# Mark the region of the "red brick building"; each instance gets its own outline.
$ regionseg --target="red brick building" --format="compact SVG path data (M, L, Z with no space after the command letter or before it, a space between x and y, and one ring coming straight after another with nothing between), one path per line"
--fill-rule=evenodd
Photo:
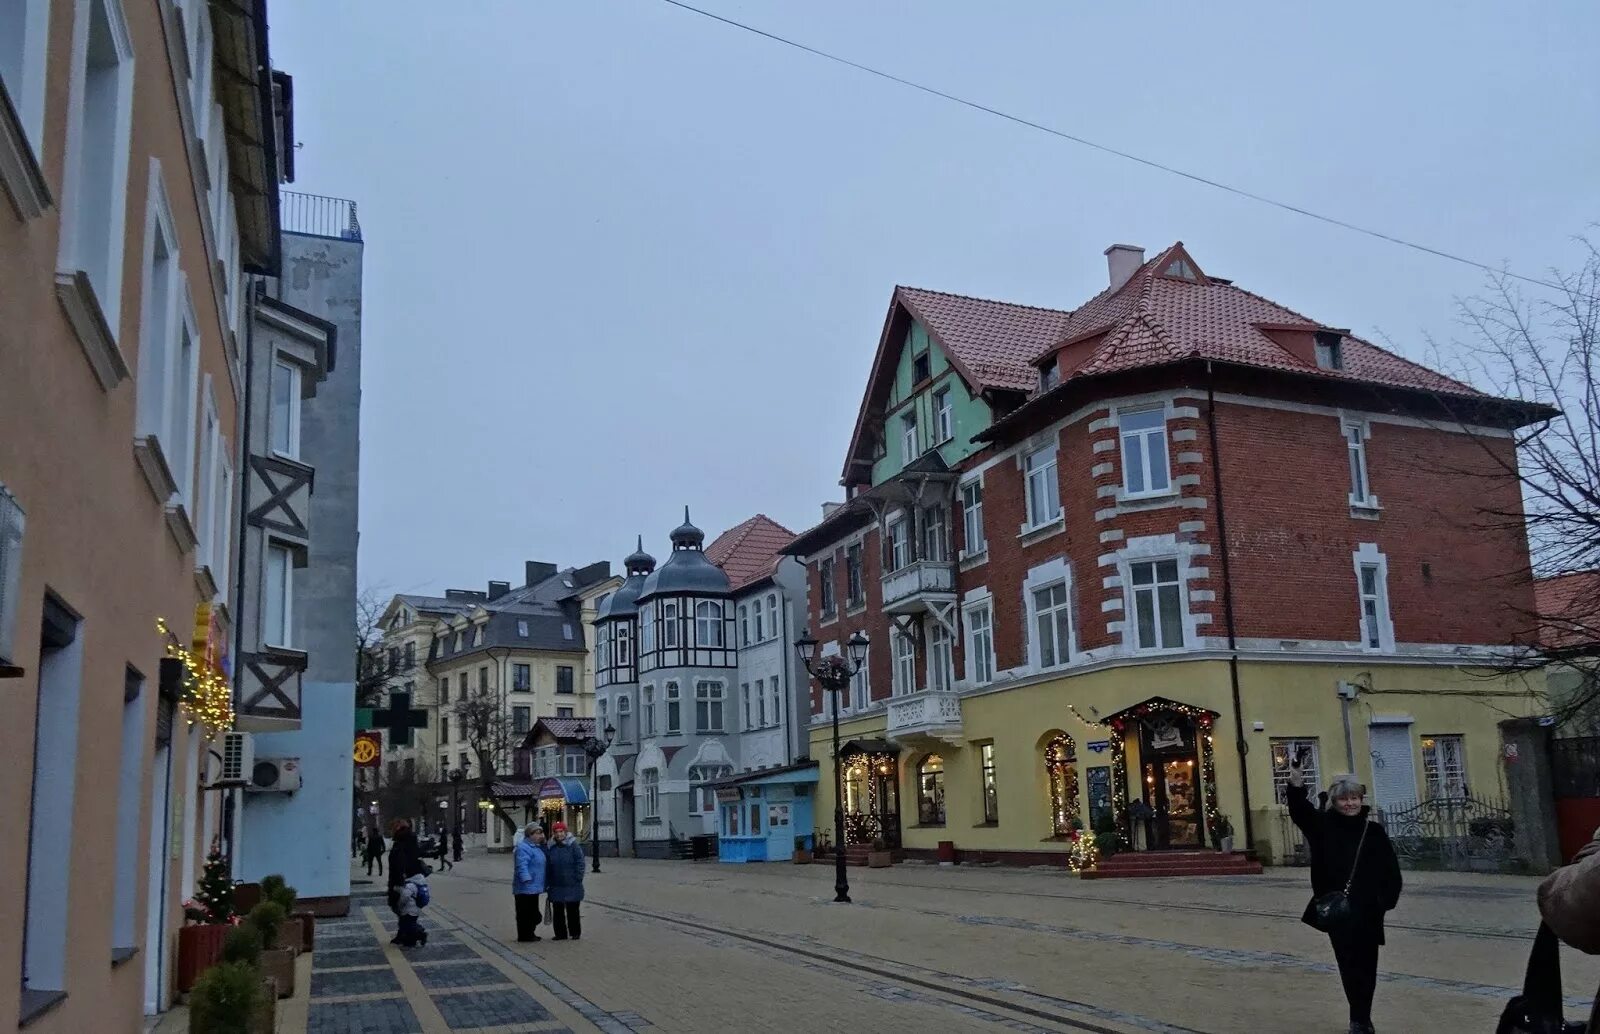
M1469 666L1530 637L1534 601L1525 536L1483 529L1482 510L1518 511L1521 499L1499 465L1514 462L1512 429L1543 417L1539 407L1490 396L1206 273L1180 243L1146 262L1139 248L1108 248L1110 284L1078 309L1056 311L897 287L843 471L847 500L789 546L809 566L810 631L835 650L858 628L873 641L866 672L845 696L847 806L855 832L930 851L943 840L978 854L1018 858L1072 851L1076 827L1114 828L1142 847L1195 847L1214 841L1224 815L1238 837L1270 851L1289 848L1276 817L1287 756L1306 749L1322 777L1354 769L1390 811L1433 797L1499 792L1497 718L1534 707L1526 685L1486 681ZM820 691L812 693L814 722L825 718ZM1151 818L1130 822L1142 799Z

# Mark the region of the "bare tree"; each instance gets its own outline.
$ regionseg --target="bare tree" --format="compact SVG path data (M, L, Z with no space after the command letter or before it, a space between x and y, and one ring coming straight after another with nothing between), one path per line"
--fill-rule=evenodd
M439 789L433 770L426 760L419 759L396 762L376 768L376 786L371 792L371 798L378 802L379 814L387 820L403 818L414 822L420 819L425 823L435 817L432 813Z
M505 771L522 736L513 730L511 717L500 693L490 689L481 689L457 701L454 706L460 736L464 739L477 762L477 771L482 799L490 803L490 810L506 825L508 834L514 835L519 821L505 811L493 794L493 785L498 773Z
M1440 399L1450 418L1467 426L1484 461L1473 470L1449 470L1444 473L1480 479L1478 524L1485 532L1527 534L1531 567L1508 575L1520 578L1566 575L1600 570L1600 249L1589 239L1580 239L1581 259L1574 273L1552 272L1553 291L1532 295L1508 276L1492 276L1484 293L1458 303L1465 334L1451 350L1464 378L1494 395L1536 404L1534 423L1517 431L1509 449L1505 438L1470 432L1484 417L1486 403L1458 398ZM1530 608L1523 616L1522 647L1502 670L1526 672L1557 665L1564 689L1547 699L1548 709L1561 721L1600 706L1600 593L1581 590L1588 580L1570 582L1575 591L1547 593L1545 614Z
M356 606L357 623L355 648L357 657L356 707L370 707L382 705L385 692L389 690L396 672L389 666L383 645L384 631L380 622L391 598L370 587L358 594Z

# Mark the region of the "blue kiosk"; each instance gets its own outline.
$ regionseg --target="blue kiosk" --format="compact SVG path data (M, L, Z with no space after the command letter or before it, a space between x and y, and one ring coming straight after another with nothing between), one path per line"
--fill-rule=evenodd
M718 807L719 858L722 862L735 863L791 860L798 840L807 851L813 848L813 804L818 776L817 762L808 761L797 764L745 773L713 783Z

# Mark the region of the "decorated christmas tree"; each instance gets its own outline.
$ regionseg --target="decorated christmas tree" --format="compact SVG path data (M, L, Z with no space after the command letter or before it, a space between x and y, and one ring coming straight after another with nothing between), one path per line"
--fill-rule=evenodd
M225 861L218 850L214 849L207 857L195 896L196 902L205 913L202 921L209 924L229 923L234 916L233 899L233 884Z

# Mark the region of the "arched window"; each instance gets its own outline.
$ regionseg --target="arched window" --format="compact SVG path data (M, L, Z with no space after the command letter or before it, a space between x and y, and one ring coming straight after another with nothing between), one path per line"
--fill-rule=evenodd
M1080 795L1074 742L1070 736L1058 733L1045 744L1044 759L1049 784L1052 833L1057 836L1067 836L1073 831L1075 822L1081 822L1079 815Z
M614 645L613 652L617 666L627 666L632 664L632 657L631 628L627 622L621 622L612 626L611 631L614 638Z
M944 826L946 819L945 804L944 763L941 755L929 754L917 766L917 796L919 825L927 826Z
M672 648L678 646L678 605L676 601L670 601L663 604L662 627L662 645L666 648Z
M720 604L710 601L701 601L696 608L696 646L718 648L723 647L722 609Z
M770 635L775 636L780 634L777 609L777 594L769 594L766 598L767 614Z

